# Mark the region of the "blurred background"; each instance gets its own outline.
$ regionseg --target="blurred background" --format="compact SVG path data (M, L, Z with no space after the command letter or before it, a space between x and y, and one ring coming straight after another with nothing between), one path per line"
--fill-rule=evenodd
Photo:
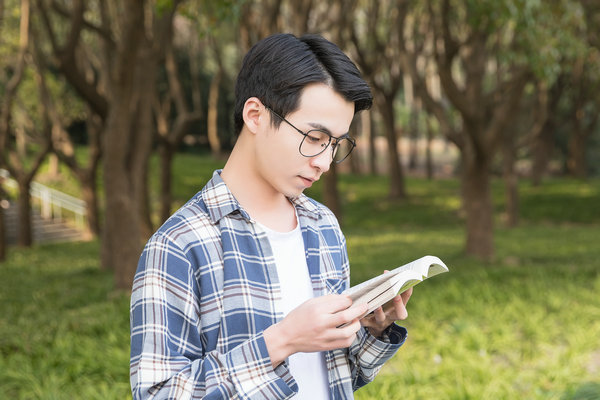
M275 32L318 33L338 44L358 66L374 92L374 108L357 115L350 130L358 145L349 160L333 168L308 194L333 209L346 232L354 283L429 253L441 257L452 271L417 287L409 308L409 341L372 384L356 392L360 399L600 399L600 177L600 1L596 0L328 0L20 0L0 0L0 275L0 397L29 399L130 398L128 378L129 328L128 297L139 255L146 240L163 221L207 182L215 169L222 167L235 141L232 117L234 83L243 55L259 40Z

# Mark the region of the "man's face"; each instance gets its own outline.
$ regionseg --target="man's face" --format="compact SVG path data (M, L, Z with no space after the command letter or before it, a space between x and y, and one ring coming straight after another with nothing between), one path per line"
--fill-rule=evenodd
M276 191L288 197L296 197L320 178L321 174L328 170L332 161L331 143L321 154L311 157L306 157L300 154L299 148L304 136L283 120L276 130L270 123L263 124L264 129L260 131L257 137L256 157L260 175ZM323 84L313 84L308 86L302 91L298 109L283 117L301 131L306 132L312 129L320 129L329 132L332 137L339 137L347 133L354 115L354 103L346 100L331 88ZM279 118L265 109L266 115L273 119Z

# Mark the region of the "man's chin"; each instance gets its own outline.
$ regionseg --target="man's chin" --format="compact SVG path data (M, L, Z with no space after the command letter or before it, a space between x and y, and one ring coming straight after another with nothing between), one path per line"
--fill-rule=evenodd
M297 188L291 189L286 192L285 196L289 198L296 198L300 196L304 192L305 188L301 187L303 188Z

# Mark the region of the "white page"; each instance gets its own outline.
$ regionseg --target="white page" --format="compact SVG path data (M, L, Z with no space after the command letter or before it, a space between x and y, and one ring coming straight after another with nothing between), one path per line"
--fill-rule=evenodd
M425 256L414 261L355 286L348 289L343 293L348 295L354 300L356 300L388 280L390 285L385 285L378 293L385 291L386 287L393 287L396 294L401 289L406 290L423 280L441 273L449 271L447 267L438 257L432 256ZM404 285L407 281L411 281L409 285Z

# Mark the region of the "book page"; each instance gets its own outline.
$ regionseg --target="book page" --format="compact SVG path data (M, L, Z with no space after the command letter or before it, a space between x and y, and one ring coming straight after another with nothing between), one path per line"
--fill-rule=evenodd
M393 297L397 294L407 290L423 280L441 273L449 271L447 267L438 257L432 256L425 256L412 262L385 273L346 290L344 294L349 295L354 301L358 301L371 303L376 298L392 287L395 293Z
M395 269L390 272L393 273L398 273L406 271L413 271L417 272L421 274L426 278L431 277L443 272L447 272L448 270L447 266L437 257L433 256L425 256Z

